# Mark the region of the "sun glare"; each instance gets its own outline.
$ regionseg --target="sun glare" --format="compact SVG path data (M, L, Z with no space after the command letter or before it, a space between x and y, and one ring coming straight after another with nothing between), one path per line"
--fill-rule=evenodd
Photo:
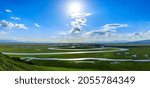
M71 4L70 3L69 10L71 13L77 13L81 12L82 6L80 3L75 2Z

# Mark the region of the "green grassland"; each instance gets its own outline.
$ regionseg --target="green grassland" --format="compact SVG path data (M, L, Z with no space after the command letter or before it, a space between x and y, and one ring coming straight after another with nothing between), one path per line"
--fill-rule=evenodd
M57 67L53 66L39 66L31 62L27 62L23 60L18 59L20 58L11 57L4 55L0 53L0 71L61 71L59 70L63 71L67 71L65 70L70 71L80 70L78 71L82 70L93 70L91 69L84 69L70 68L61 67L55 66Z
M10 45L12 44L7 44L3 45L5 44L0 44L0 52L11 52L16 53L14 52L21 53L48 53L63 52L75 52L78 50L72 50L75 49L75 48L67 48L67 46L62 47L62 46L51 45L51 46L47 44L34 44L36 45L32 44L16 44ZM98 49L92 50L87 50L92 48L98 48L95 46L96 47L92 46L91 46L89 47L75 47L77 48L84 49L88 49L86 50L79 50L82 51L91 51L100 50ZM50 47L54 48L58 48L63 49L61 50L49 49L47 48L52 48ZM107 48L109 49L105 48L107 49L103 49L103 51L106 50L113 50L111 49L115 50L115 48ZM63 50L64 49L71 49L69 50Z
M24 60L20 60L19 58L24 57L32 57L51 58L61 58L59 59L68 58L99 58L126 59L150 59L150 46L148 45L145 46L141 45L136 46L132 45L126 45L107 45L107 47L115 47L103 50L110 50L120 48L125 48L129 49L128 51L110 52L97 53L79 54L70 54L50 55L43 55L27 56L11 55L7 56L2 54L0 54L0 70L8 70L33 71L46 71L44 70L50 71L54 71L52 70L59 71L90 71L115 71L150 71L150 63L148 62L117 62L97 61L52 61L36 60L32 60L28 62ZM53 52L76 52L76 50L50 50L47 48L58 48L58 47L62 49L74 49L71 47L67 47L71 45L65 45L47 44L0 44L0 52L6 52L33 53L38 53L43 52L41 53ZM78 45L76 48L80 49L97 48L101 46L99 45L91 45L86 44L82 45ZM86 50L82 50L80 51L84 51ZM136 56L136 57L134 56L135 54ZM93 51L95 50L90 50Z

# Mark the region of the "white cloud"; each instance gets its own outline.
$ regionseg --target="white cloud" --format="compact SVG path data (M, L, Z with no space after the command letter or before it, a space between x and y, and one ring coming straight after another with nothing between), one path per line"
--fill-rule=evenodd
M128 24L107 24L103 26L102 26L100 30L96 30L88 32L79 33L75 34L70 34L64 33L62 32L60 36L55 37L53 40L56 40L52 42L70 43L86 43L84 42L91 43L97 43L95 42L99 43L118 42L124 42L135 41L146 40L150 40L150 30L148 30L144 32L127 33L119 33L116 31L120 28L124 28L128 27Z
M85 33L88 35L97 36L101 35L102 37L102 35L109 36L110 36L112 32L116 32L117 30L116 29L120 28L124 28L129 26L126 24L107 24L103 26L100 30L96 30Z
M116 29L120 28L124 28L129 26L126 24L107 24L103 26L101 30L103 32L115 32L116 30Z
M58 36L54 39L52 39L56 41L55 42L70 43L81 43L85 42L89 43L100 42L98 43L103 42L109 42L114 40L118 40L118 41L122 39L124 39L122 38L126 35L117 34L117 29L122 28L128 27L128 25L126 24L107 24L103 26L102 26L100 30L96 30L88 32L83 32L81 33L80 31L82 27L81 28L79 27L75 27L73 26L74 29L70 30L74 33L75 33L77 34L72 34L63 32L59 33L61 35L59 36ZM76 19L75 20L76 22Z
M23 29L28 29L24 24L20 24L9 22L5 20L1 20L3 21L0 21L0 26L5 28L14 29L12 28Z
M14 24L5 20L1 20L3 21L0 21L0 26L6 28L13 28L14 26Z
M83 35L92 40L92 38L97 40L97 42L124 42L135 41L146 40L150 40L150 30L148 30L144 32L130 33L123 34L122 32L122 34L120 33L114 32L116 33L109 32L111 33L105 34L100 34L96 35L95 33L94 37L92 36L90 35L92 34L89 34Z
M40 42L55 43L102 43L117 42L125 42L134 41L145 40L150 39L150 30L148 30L148 31L136 33L132 33L122 34L116 32L111 34L111 37L99 35L99 37L93 37L86 35L82 33L76 34L75 35L69 34L65 34L64 32L64 36L62 31L62 35L52 36L45 38L34 38L30 37L26 38L28 37L21 38L15 37L17 38L13 37L5 38L6 39L10 39L19 41L32 42ZM0 37L1 38L4 36ZM139 37L140 36L142 37Z
M21 18L15 17L11 17L11 19L16 20L21 20Z
M107 24L102 27L104 29L115 29L124 27L128 27L128 25L126 24L118 24L114 23L116 24Z
M14 28L23 29L29 29L23 24L13 24L15 25Z
M9 12L7 13L13 12L9 9L5 9L5 12Z
M37 27L40 27L40 25L36 23L33 24Z
M71 13L70 17L71 16L73 19L76 18L74 19L79 18L83 18L91 15L91 13Z
M87 20L86 17L92 15L89 13L73 13L70 15L73 21L71 21L71 25L72 27L70 31L68 32L71 33L80 33L81 30L82 32L82 27L86 25Z

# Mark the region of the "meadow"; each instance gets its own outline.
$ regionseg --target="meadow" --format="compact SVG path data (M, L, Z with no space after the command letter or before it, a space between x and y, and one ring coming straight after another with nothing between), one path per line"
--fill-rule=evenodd
M129 50L125 51L109 52L90 53L70 54L66 54L38 55L10 55L8 54L9 57L14 57L12 58L18 57L16 58L29 57L48 58L70 59L71 58L99 58L118 59L125 59L144 60L149 60L150 56L150 46L148 45L138 45L118 44L109 44L104 45L98 44L0 44L0 52L23 53L49 53L68 52L73 52L92 51L102 51L119 50L119 48L124 48ZM126 62L119 62L103 61L93 60L73 61L58 61L40 60L30 60L32 61L28 61L28 63L32 63L33 66L38 66L46 69L43 70L58 70L58 71L62 70L66 71L68 70L79 71L85 70L90 71L88 70L100 71L98 70L107 71L133 71L131 70L138 71L150 71L150 62L130 62L132 61ZM25 59L24 62L27 62ZM35 70L39 70L41 69L37 69ZM54 49L52 48L56 48L57 49ZM50 48L51 48L51 49L47 49Z

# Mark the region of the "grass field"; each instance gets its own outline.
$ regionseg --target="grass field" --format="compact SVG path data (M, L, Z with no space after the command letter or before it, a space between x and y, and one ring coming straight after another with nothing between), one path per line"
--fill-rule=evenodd
M11 57L18 57L20 58L25 57L29 57L48 58L57 58L61 59L66 58L99 58L122 59L126 59L145 60L150 59L150 46L148 45L145 46L141 45L129 45L125 44L121 45L122 44L116 45L106 45L106 46L106 48L100 49L96 49L104 46L105 46L105 45L95 44L0 44L0 52L20 53L48 53L67 52L73 52L92 51L102 51L117 50L120 48L124 48L129 49L128 51L108 52L94 53L68 54L48 55L31 55L33 56L27 55L8 55ZM74 71L83 70L93 70L98 71L96 70L101 70L110 71L108 70L114 71L119 70L128 71L132 70L136 71L140 70L145 71L150 71L150 62L118 62L98 61L93 60L87 61L52 61L36 60L32 60L26 63L31 63L33 64L29 64L29 68L30 68L30 66L36 67L36 69L24 69L25 70L58 70L56 71L63 70L65 71L70 70L76 70ZM58 48L56 49L47 49L49 48ZM92 48L97 48L93 50ZM28 68L28 66L26 66L24 67ZM25 59L24 62L26 62ZM22 69L21 69L19 70L24 70Z

